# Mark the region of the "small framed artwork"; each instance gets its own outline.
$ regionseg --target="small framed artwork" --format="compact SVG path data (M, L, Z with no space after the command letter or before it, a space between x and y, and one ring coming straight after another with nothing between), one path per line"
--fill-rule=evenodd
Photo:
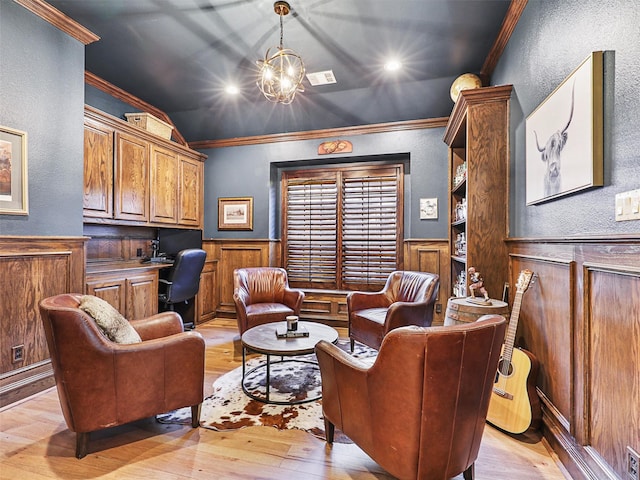
M603 185L603 51L594 52L575 69L526 119L526 205L539 203L588 188Z
M253 230L253 197L235 197L233 198L218 198L218 230Z
M19 215L28 215L27 142L27 133L0 125L0 214Z
M420 219L438 219L438 198L420 198Z

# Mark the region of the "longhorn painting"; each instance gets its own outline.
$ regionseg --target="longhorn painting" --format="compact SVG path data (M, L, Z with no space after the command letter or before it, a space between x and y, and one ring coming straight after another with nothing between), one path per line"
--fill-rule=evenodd
M594 52L567 78L526 118L526 201L528 205L543 202L570 193L602 184L602 91L603 85L602 52Z

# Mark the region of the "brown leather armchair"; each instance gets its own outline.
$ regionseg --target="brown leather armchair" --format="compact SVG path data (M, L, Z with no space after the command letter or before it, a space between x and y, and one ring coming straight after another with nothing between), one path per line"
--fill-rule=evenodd
M375 349L379 349L385 335L393 329L403 326L413 325L427 327L431 325L433 318L434 306L439 290L439 276L431 273L404 271L395 271L389 276L383 289L378 292L352 292L347 295L347 303L351 351L353 351L355 340Z
M241 335L248 329L261 324L284 321L288 315L299 315L304 296L304 291L289 288L287 273L283 268L273 267L253 267L251 268L242 268L234 270L234 297L238 327Z
M333 443L334 427L338 428L384 469L399 479L445 480L463 473L466 480L473 479L473 466L478 454L493 384L506 328L506 320L500 315L487 315L472 323L450 327L403 327L392 331L385 337L374 364L370 367L332 344L322 341L315 346L322 377L322 400L327 442Z
M63 414L68 428L76 434L76 458L86 456L89 432L123 424L191 405L193 427L198 427L201 404L203 400L204 358L205 345L202 336L196 332L184 332L181 318L173 311L130 322L143 341L132 344L115 344L103 334L89 315L79 308L82 294L62 294L42 300L39 305Z

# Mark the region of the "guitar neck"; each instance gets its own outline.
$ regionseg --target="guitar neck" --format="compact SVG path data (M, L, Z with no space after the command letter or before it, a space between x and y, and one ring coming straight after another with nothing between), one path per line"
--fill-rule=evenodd
M514 300L512 311L510 318L509 325L505 338L503 353L503 359L507 361L502 363L506 366L507 371L512 358L512 357L520 311L521 303L524 291L517 291ZM501 372L506 375L508 372Z

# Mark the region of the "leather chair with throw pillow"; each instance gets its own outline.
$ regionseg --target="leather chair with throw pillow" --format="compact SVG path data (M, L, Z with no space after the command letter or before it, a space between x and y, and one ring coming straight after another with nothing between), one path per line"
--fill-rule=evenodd
M395 271L389 276L383 289L378 292L352 292L347 295L347 304L351 350L353 352L355 340L375 349L379 349L385 335L393 329L403 326L413 325L427 327L431 325L433 318L434 306L439 290L439 276L431 273L404 271Z
M96 297L73 294L63 294L43 299L39 305L62 411L68 428L76 434L76 457L81 458L86 455L89 433L94 431L127 423L190 405L192 413L192 427L198 427L203 393L205 342L198 332L184 332L180 316L174 312L161 313L148 318L126 322L115 309ZM126 335L116 334L112 337L126 343L116 343L109 338L116 328L131 329ZM87 310L100 318L100 327ZM110 314L114 321L106 326Z
M446 480L463 473L466 480L473 479L473 466L478 454L507 321L500 315L485 315L473 323L449 327L404 327L393 330L385 336L374 364L370 366L329 343L321 340L315 348L321 371L322 401L327 443L333 443L334 427L338 428L385 470L400 480Z
M248 329L261 324L283 321L290 315L299 316L300 310L304 296L304 291L289 288L287 273L283 268L273 267L254 267L250 268L242 268L234 270L234 299L239 330L241 335Z

